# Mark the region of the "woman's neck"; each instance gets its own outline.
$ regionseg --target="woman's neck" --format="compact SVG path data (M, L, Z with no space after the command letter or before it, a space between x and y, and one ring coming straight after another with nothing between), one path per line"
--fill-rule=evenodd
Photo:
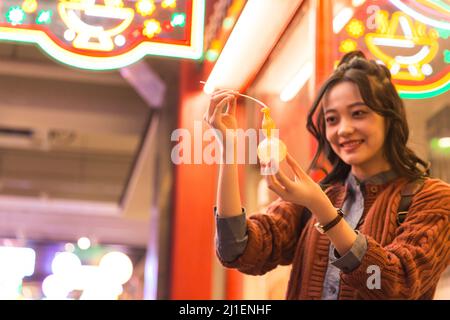
M388 162L379 162L375 165L370 165L368 164L360 166L352 166L351 171L351 172L359 181L363 181L368 179L382 172L390 171L391 167Z

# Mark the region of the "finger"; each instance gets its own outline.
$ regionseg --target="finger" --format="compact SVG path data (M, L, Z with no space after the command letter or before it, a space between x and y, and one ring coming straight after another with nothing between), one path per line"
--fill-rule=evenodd
M230 98L227 105L226 113L231 115L235 115L236 114L236 110L237 100L235 95L230 95Z
M225 99L231 99L236 97L235 95L230 92L227 91L227 92L222 93L212 98L211 97L210 104L208 110L208 116L211 117L213 112L214 112L214 109L218 107L223 108L225 105Z
M229 101L230 97L229 95L224 95L226 96L221 96L222 99L215 103L214 109L212 111L211 115L217 111L215 110L219 110L222 114L223 108L226 104Z
M286 195L286 191L285 190L278 182L273 175L267 175L266 178L266 180L268 184L268 188L274 192L278 195L282 197L283 197Z
M227 96L227 94L226 92L222 92L222 93L216 95L212 97L211 96L210 103L208 109L208 118L210 118L218 104Z
M213 126L216 127L220 124L222 117L222 111L220 105L222 103L219 103L214 110L208 122Z
M280 170L278 170L275 175L277 179L281 185L283 187L287 190L293 189L294 185L293 181L289 178Z
M212 111L210 115L209 112L209 110L207 110L203 115L202 119L207 123L209 123L209 120L213 113Z
M308 175L302 170L300 166L295 160L288 152L286 158L288 165L289 165L296 176L301 179L304 178L308 177Z

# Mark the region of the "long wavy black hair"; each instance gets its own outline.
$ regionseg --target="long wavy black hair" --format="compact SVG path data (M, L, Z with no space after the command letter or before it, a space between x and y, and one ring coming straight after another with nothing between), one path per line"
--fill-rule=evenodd
M323 97L338 83L347 82L353 83L358 86L362 99L368 107L385 119L386 127L385 138L383 150L384 156L397 174L410 180L421 178L429 175L429 164L421 159L410 149L406 146L409 135L409 130L406 118L405 108L402 100L399 96L391 80L391 74L388 68L371 60L367 60L364 54L360 51L353 51L345 55L341 60L337 68L321 88L309 112L307 120L307 129L315 138L318 142L318 147L309 169L310 170L322 167L318 162L323 154L332 166L331 172L326 172L326 176L320 183L327 184L344 181L350 171L351 166L347 164L334 152L326 138L325 122L322 104Z

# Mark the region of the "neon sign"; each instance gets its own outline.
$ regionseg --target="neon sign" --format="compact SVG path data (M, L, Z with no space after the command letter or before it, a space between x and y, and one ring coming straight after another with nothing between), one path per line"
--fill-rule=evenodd
M158 55L194 59L198 59L202 56L205 1L201 0L81 0L38 1L34 0L10 0L0 2L0 40L30 43L36 44L52 57L65 64L79 68L95 70L107 70L120 68L132 64L147 55Z
M450 90L450 66L448 55L450 28L450 6L443 1L435 0L408 1L392 0L384 2L371 0L366 2L365 6L357 8L353 18L339 34L339 52L345 53L358 48L367 52L380 63L385 64L390 70L397 89L402 98L417 99L434 97Z
M428 25L439 29L450 30L450 5L448 1L436 0L420 0L412 1L390 0L390 2L400 10L412 17L416 20Z
M439 47L437 42L438 34L434 29L427 31L425 26L420 24L414 25L412 19L401 12L397 12L393 13L389 24L387 17L390 15L385 11L381 10L377 12L378 27L376 33L368 33L365 39L367 47L374 56L384 62L390 70L392 75L397 79L412 80L424 80L426 76L432 75L433 70L429 62L435 58ZM417 48L418 52L408 56L398 55L392 56L386 53L383 47L406 48ZM398 28L402 29L402 35L398 35ZM400 70L407 69L404 71Z

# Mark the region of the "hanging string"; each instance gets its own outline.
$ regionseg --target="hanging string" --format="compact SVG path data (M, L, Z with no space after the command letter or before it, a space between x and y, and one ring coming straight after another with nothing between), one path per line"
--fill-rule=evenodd
M269 108L266 104L259 100L250 96L243 94L240 93L236 91L234 91L236 94L242 97L247 98L255 102L261 106L261 107L270 109ZM204 81L200 81L200 83L205 84L207 83Z

